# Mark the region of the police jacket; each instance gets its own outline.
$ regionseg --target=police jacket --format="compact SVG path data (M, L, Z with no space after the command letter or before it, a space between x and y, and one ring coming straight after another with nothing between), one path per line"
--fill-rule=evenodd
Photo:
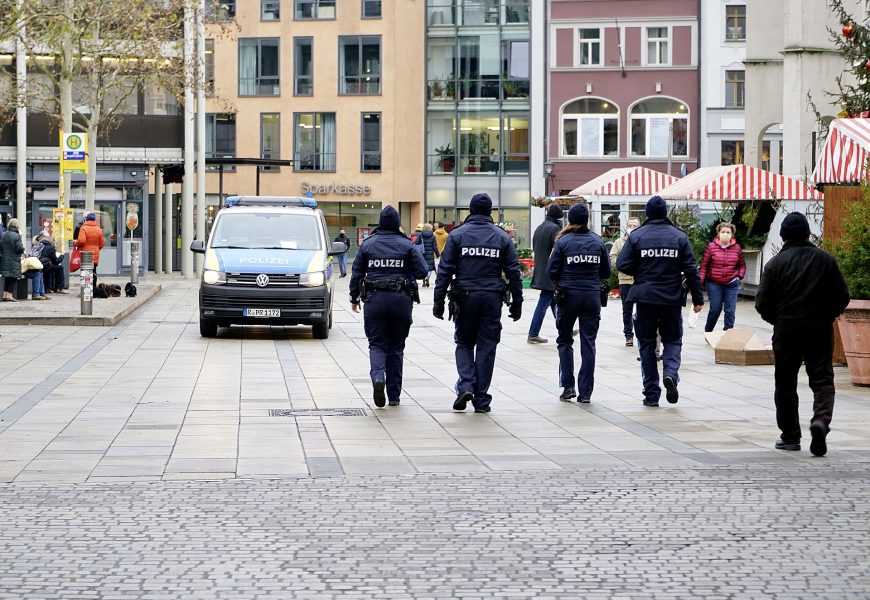
M553 291L555 286L548 273L546 265L554 247L555 241L561 229L561 225L557 219L550 217L546 217L544 222L539 225L536 229L533 236L533 250L535 261L537 268L534 269L531 287L534 289Z
M478 291L503 291L505 287L502 273L506 274L513 302L522 303L522 287L519 262L512 241L505 231L495 226L490 216L476 214L468 217L463 224L451 231L442 254L434 290L434 302L435 306L444 304L448 286L454 277L459 287L471 292Z
M401 233L387 230L376 230L374 234L368 237L360 246L352 266L352 274L349 286L351 302L356 304L360 298L360 283L364 278L369 282L396 280L412 280L426 278L427 267L421 254L410 240Z
M635 302L668 305L682 305L682 275L685 275L692 297L692 305L703 305L703 299L697 262L686 234L666 219L649 219L641 226L630 233L617 259L617 267L619 271L634 276L634 282L628 294L628 301Z
M849 302L848 287L834 258L829 254L807 242L787 241L776 256L769 261L764 269L755 302L756 309L763 319L772 324L791 322L796 325L830 323L844 311Z
M584 227L582 230L565 233L557 239L555 246L547 264L547 270L550 277L559 287L570 290L578 291L601 292L601 280L609 278L611 271L607 249L601 237Z

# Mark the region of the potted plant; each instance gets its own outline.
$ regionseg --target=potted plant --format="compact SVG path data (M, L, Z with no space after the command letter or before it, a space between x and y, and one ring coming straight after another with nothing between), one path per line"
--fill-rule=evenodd
M863 189L863 199L852 202L846 207L846 217L841 222L843 235L834 247L833 253L837 260L849 287L851 301L838 323L852 383L856 385L870 386L870 188L865 185Z
M450 143L446 145L435 149L436 154L438 154L437 168L446 173L452 173L455 165L455 153Z
M505 79L502 83L502 87L504 94L506 98L516 98L518 89L517 83L514 81Z
M439 79L434 79L430 87L430 99L444 99L444 89L442 83Z
M455 96L455 81L452 77L446 81L445 92L446 90L446 97L449 99L453 99Z
M472 133L468 133L466 134L462 134L460 139L461 147L461 154L467 157L467 164L464 172L478 172L479 168L477 165L478 155L478 145L479 139L478 134Z

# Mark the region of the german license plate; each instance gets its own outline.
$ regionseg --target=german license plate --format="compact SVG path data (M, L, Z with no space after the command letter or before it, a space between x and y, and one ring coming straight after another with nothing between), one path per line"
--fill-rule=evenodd
M267 318L274 317L280 317L281 313L280 309L249 308L245 308L244 311L244 316L249 317L263 317Z

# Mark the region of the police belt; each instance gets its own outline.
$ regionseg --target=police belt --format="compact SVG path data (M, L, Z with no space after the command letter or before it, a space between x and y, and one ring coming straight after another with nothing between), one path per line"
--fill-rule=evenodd
M415 281L410 280L403 278L390 278L392 279L374 280L364 279L361 283L361 296L364 302L368 300L373 292L380 291L403 292L408 294L415 303L420 303L418 287Z

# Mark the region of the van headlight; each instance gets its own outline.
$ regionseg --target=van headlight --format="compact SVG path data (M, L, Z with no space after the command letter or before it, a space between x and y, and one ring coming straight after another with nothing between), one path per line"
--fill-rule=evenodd
M325 273L322 271L315 271L317 272L302 273L300 276L299 283L301 286L314 287L323 286L325 283Z
M209 270L203 270L202 282L209 285L226 284L226 273L221 271Z

